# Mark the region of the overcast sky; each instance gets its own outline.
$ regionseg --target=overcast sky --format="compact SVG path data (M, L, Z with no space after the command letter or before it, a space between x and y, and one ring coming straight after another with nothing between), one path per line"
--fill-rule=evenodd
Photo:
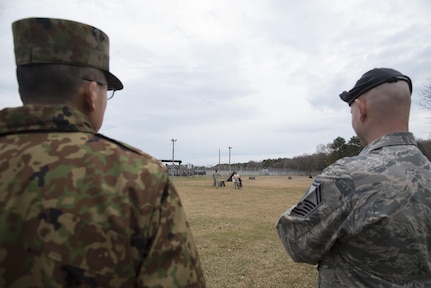
M117 0L56 1L52 0L0 0L0 109L21 105L17 91L11 22L26 17L49 17L70 19L92 25L106 32L110 39L111 71L122 80L125 88L109 101L101 133L134 146L159 159L172 159L172 139L178 139L175 143L175 159L196 165L211 166L220 163L229 163L229 145L231 149L231 163L245 162L315 153L318 145L331 143L339 135L347 140L353 136L349 107L338 99L342 90L350 90L363 73L375 67L388 67L396 69L412 78L414 89L410 128L417 138L429 139L431 127L430 115L417 104L418 94L431 77L431 1L425 0L320 0L295 1L283 0L179 0L175 1Z

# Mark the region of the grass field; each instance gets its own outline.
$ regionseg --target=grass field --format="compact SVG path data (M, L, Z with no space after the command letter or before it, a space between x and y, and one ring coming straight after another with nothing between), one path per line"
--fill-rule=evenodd
M313 180L307 177L293 176L291 180L286 176L258 176L255 181L243 176L243 190L234 190L232 182L227 182L225 187L213 188L211 176L198 176L194 177L175 177L174 182L180 194L189 221L193 231L207 282L208 288L228 287L316 287L317 275L316 268L310 265L293 262L285 251L278 237L274 227L279 216L299 200Z

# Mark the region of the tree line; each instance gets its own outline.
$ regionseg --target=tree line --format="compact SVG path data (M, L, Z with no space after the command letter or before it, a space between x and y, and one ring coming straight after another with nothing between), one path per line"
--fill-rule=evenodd
M316 153L310 154L305 154L291 158L266 159L260 162L252 161L245 163L232 164L233 169L240 170L280 169L285 169L299 171L303 171L310 175L312 171L321 171L326 167L340 159L346 157L350 157L358 155L363 148L357 136L353 136L347 141L342 137L338 137L333 140L333 142L326 145L319 145ZM427 158L431 160L431 140L418 140L418 147Z

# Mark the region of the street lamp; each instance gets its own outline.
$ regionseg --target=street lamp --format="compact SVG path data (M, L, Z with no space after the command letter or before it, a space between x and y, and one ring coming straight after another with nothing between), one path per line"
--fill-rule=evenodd
M234 148L230 146L228 147L229 149L229 172L231 172L231 149Z
M172 143L172 169L171 174L172 172L171 176L172 174L172 182L174 178L174 145L177 140L178 139L171 139Z

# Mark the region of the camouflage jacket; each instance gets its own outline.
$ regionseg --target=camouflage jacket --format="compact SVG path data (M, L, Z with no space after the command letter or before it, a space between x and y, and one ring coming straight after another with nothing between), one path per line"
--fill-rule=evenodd
M285 212L278 221L276 228L283 245L294 261L318 264L319 274L319 287L431 287L431 172L430 161L418 150L412 133L393 133L376 140L363 149L358 156L340 160L325 169L316 179L299 203Z
M0 110L0 287L205 287L205 281L194 240L178 195L161 163L143 152L94 132L83 114L69 107L58 106L54 107L29 105L23 107Z

